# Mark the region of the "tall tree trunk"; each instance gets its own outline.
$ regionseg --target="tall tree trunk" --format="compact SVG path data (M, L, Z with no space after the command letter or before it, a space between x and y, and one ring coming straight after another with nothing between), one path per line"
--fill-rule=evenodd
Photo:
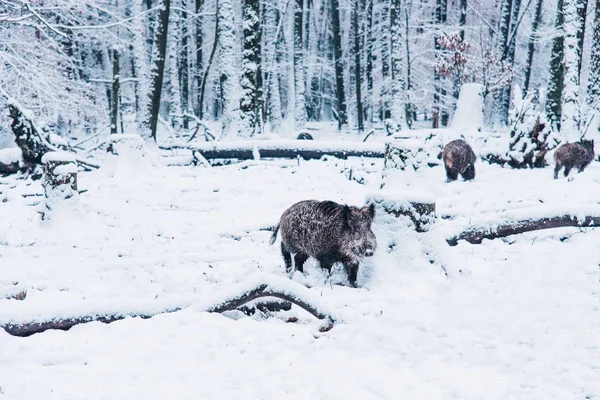
M564 44L564 87L562 97L561 136L570 142L574 142L578 140L580 136L580 131L581 113L579 101L579 66L581 55L579 51L578 36L583 27L578 8L582 0L564 0L564 29L565 33Z
M444 100L446 92L441 81L439 73L435 67L434 74L433 120L433 128L437 128L447 125L447 112L444 105ZM437 60L439 59L441 51L440 39L442 26L446 23L447 17L447 0L436 0L435 15L435 24L437 28L437 31L435 35L434 42L436 65L438 64Z
M120 122L120 96L121 92L120 87L120 58L119 49L115 47L112 51L113 59L113 67L112 94L112 101L111 124L111 134L115 134L119 133Z
M243 45L242 68L242 77L241 81L242 93L240 105L240 125L239 136L246 137L252 137L261 133L261 103L262 91L261 82L259 78L262 73L261 68L261 32L260 25L261 21L260 12L260 4L259 0L245 0L243 16Z
M162 0L162 7L160 11L155 30L155 36L153 54L154 65L151 72L152 80L152 86L150 90L150 103L149 124L152 137L156 142L156 136L163 82L167 43L170 8L170 0Z
M600 0L596 0L595 5L595 10L593 28L593 36L590 60L590 68L589 66L590 73L588 85L588 92L587 103L598 115L595 117L600 117Z
M169 113L172 125L176 130L180 130L182 126L182 105L181 101L182 97L180 82L179 48L181 33L181 7L180 9L181 1L175 0L176 8L171 12L169 26L167 51L168 85L169 107Z
M381 109L379 113L382 120L384 120L390 117L390 110L391 106L390 101L390 89L391 84L390 73L390 27L389 23L390 11L389 2L384 2L382 5L379 20L379 26L381 54L381 66L382 76L380 96L381 100Z
M138 131L142 134L147 134L149 117L148 115L149 109L149 99L148 95L150 86L149 73L148 46L147 48L145 23L148 23L148 18L141 18L140 17L132 19L133 42L133 57L134 75L137 80L135 88L136 102L136 122ZM133 17L138 16L142 13L143 0L133 0L131 5Z
M562 103L562 96L564 81L564 65L563 61L564 47L564 40L563 29L564 19L563 6L564 0L558 0L557 11L555 22L555 29L559 32L553 40L552 51L550 61L550 79L548 85L546 105L546 115L553 129L560 131L561 127Z
M511 31L509 37L508 45L506 49L506 55L504 59L509 66L514 66L514 62L516 47L516 40L518 25L518 21L520 10L521 0L513 0L513 6L511 16ZM499 117L499 121L502 126L508 126L508 119L512 88L512 81L502 87L501 94L501 102L499 110L500 114Z
M266 108L267 120L270 125L270 130L277 132L281 125L282 114L280 93L279 80L279 68L277 62L278 36L278 12L276 0L272 0L266 4L264 11L264 26L265 46L264 50L265 58L264 62L266 75L266 86L268 95L266 97Z
M402 46L405 44L402 36L401 16L402 10L402 0L390 0L390 32L391 68L392 77L391 92L392 102L391 113L391 117L400 129L406 129L406 102L405 98L406 88L405 71L403 67L403 55Z
M352 28L351 26L354 42L354 66L356 99L357 115L357 125L358 131L362 133L364 130L364 112L362 98L362 82L363 72L361 62L361 58L363 53L363 49L361 45L361 39L363 36L360 26L362 26L359 22L359 9L361 9L361 3L364 4L364 0L360 2L358 0L354 0L352 11Z
M499 22L496 48L498 57L503 61L507 60L507 56L509 51L511 31L511 22L513 14L513 0L502 0L500 8L501 13ZM502 87L493 94L492 121L493 125L502 127L507 125L508 119L508 110L504 113L504 99L507 94L506 91L506 87Z
M532 27L532 30L528 45L527 59L526 64L524 86L524 92L528 93L531 81L531 75L533 60L535 49L535 44L538 39L537 31L541 20L541 14L542 10L543 0L536 0L536 5Z
M468 0L460 0L460 14L459 18L460 34L461 41L463 41L464 43L465 37L465 31L464 27L466 26L466 20L467 12Z
M578 47L579 55L578 72L578 76L582 75L581 74L582 63L583 57L582 58L583 52L586 23L587 10L588 4L588 0L578 0L577 3L578 17L580 21L581 27L577 32Z
M187 0L182 0L181 23L181 45L179 53L179 71L181 95L181 107L184 113L189 113L189 68L188 45L188 23ZM183 126L186 131L189 127L187 118L183 118Z
M413 122L416 118L416 111L411 96L412 88L412 64L410 46L410 18L412 7L412 0L407 0L408 4L404 7L405 21L405 34L404 41L405 39L406 75L406 91L405 98L406 122L409 129L412 128Z
M293 58L294 72L294 126L295 130L299 130L304 127L307 119L305 89L304 58L304 48L303 31L304 25L303 21L304 9L304 0L294 0L294 40L293 47L294 53Z
M373 4L374 0L367 0L365 15L365 32L366 54L366 86L367 86L365 115L369 124L372 124L373 120L374 99L373 86L373 66L375 59L374 54L375 40L375 36L372 31L373 27Z
M235 14L233 8L232 0L218 0L217 4L218 34L220 44L220 48L218 60L219 62L221 94L223 112L222 117L222 137L225 137L237 134L237 127L239 120L239 81L236 45L235 20Z
M197 103L196 115L201 119L203 118L203 83L204 72L203 55L203 18L201 14L203 6L203 0L195 0L195 9L196 17L195 22L196 44L196 71Z
M340 21L340 11L339 0L331 0L332 27L333 33L333 48L335 68L336 93L337 101L337 111L338 129L340 130L347 125L347 109L343 71L342 46L342 39Z

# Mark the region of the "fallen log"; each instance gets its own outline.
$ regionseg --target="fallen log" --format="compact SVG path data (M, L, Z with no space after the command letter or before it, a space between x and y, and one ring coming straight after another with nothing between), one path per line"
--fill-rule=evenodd
M341 142L310 141L302 140L257 140L253 141L210 142L191 145L178 145L158 146L163 150L187 150L200 153L206 159L229 159L248 160L260 158L288 158L319 159L325 155L343 159L355 157L383 158L385 150L383 143Z
M323 332L328 331L333 327L335 320L332 316L322 311L315 305L302 298L292 291L278 289L266 284L261 284L253 289L245 291L241 294L216 303L206 309L206 312L221 313L241 308L241 311L249 315L257 310L263 311L274 311L289 310L292 304L299 306L317 318L327 322L319 331ZM85 323L97 321L107 324L130 317L139 317L145 320L156 315L179 311L186 307L175 307L155 313L128 313L96 314L77 317L18 323L10 323L0 326L10 335L21 337L26 337L49 330L68 330L74 326ZM283 302L276 302L270 301L257 303L252 307L244 307L245 304L263 297L273 297L283 300Z
M519 220L515 220L498 224L490 224L470 228L445 240L451 246L456 246L460 240L464 240L472 244L481 244L484 239L494 239L527 232L562 227L596 227L600 226L600 216L586 216L564 215L560 216L556 216L536 218L530 218Z
M50 143L47 138L47 134L42 131L35 123L30 111L24 109L15 102L9 99L9 115L12 120L11 124L11 128L15 137L15 142L22 152L22 159L26 165L31 165L42 164L42 157L49 152L62 151ZM98 168L98 165L84 158L75 156L78 163L89 168ZM0 91L1 94L7 97L3 91Z
M206 311L220 313L233 310L251 301L264 297L275 297L292 303L300 307L318 319L327 321L327 325L321 329L322 332L330 330L335 322L334 318L320 310L310 303L294 294L289 293L289 291L273 288L269 285L265 284L261 284L253 290L247 291L238 296L229 298L228 300L211 307Z

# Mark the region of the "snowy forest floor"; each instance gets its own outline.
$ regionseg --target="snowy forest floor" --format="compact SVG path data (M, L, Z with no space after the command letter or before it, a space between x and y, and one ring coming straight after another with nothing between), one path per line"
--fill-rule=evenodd
M254 161L215 168L169 167L80 173L80 209L54 212L50 221L41 221L38 208L27 205L41 199L20 194L42 191L36 182L4 191L0 205L0 291L16 282L29 291L24 301L0 300L0 323L108 311L148 311L189 304L189 309L144 320L133 318L107 325L96 322L77 326L68 331L49 331L26 338L11 337L0 329L0 398L15 399L118 398L271 399L292 398L315 399L451 399L600 399L600 230L567 228L534 232L472 246L464 242L449 248L444 239L449 231L495 213L525 207L597 204L600 191L600 164L593 162L584 173L553 181L551 168L516 171L478 162L476 181L446 183L442 166L406 173L398 194L426 191L436 196L439 215L453 215L453 219L441 219L430 232L417 234L409 225L378 215L373 226L379 246L375 256L359 270L359 289L347 288L340 268L329 278L309 260L305 276L297 272L292 279L311 287L344 321L325 334L317 331L318 322L296 308L279 318L240 317L205 313L193 305L261 272L286 277L278 245L268 246L270 232L259 229L276 224L281 213L294 202L308 198L325 199L359 205L380 186L383 160L329 160L323 161ZM363 184L348 179L349 167ZM291 314L300 318L296 324L284 322Z

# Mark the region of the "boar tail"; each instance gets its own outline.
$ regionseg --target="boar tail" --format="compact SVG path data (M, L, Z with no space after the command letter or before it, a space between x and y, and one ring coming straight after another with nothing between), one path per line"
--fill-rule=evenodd
M270 239L269 244L272 245L275 243L280 226L280 224L277 224L274 228Z

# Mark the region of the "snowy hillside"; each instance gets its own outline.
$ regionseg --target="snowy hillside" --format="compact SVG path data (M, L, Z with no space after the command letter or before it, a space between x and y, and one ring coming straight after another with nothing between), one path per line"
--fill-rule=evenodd
M264 274L286 278L278 244L269 247L270 232L261 229L275 224L283 211L295 201L314 198L359 205L380 187L382 159L380 160L251 161L217 168L163 167L149 163L138 167L107 163L98 171L79 174L80 208L56 211L50 220L40 221L39 207L29 205L43 198L21 196L42 191L37 182L3 180L0 208L0 293L19 287L27 290L26 300L0 300L0 323L111 312L148 313L179 306L184 310L147 319L131 318L108 325L96 322L76 326L68 331L49 331L26 338L13 337L0 330L0 396L7 399L122 398L289 398L442 399L521 398L593 399L600 397L600 275L599 230L564 228L530 233L473 245L464 242L449 248L444 238L458 228L513 210L597 204L600 187L600 166L596 163L571 179L552 180L551 170L510 170L478 162L476 181L445 183L442 166L404 173L395 189L399 195L428 192L437 202L438 221L428 233L415 233L409 221L379 213L373 227L379 246L375 256L359 270L359 289L349 288L340 267L329 278L309 259L304 275L297 272L293 277L342 320L330 332L319 333L319 322L298 308L269 318L204 313L204 305L220 293ZM360 172L365 184L348 179L349 168ZM297 323L285 323L291 315L299 318Z

